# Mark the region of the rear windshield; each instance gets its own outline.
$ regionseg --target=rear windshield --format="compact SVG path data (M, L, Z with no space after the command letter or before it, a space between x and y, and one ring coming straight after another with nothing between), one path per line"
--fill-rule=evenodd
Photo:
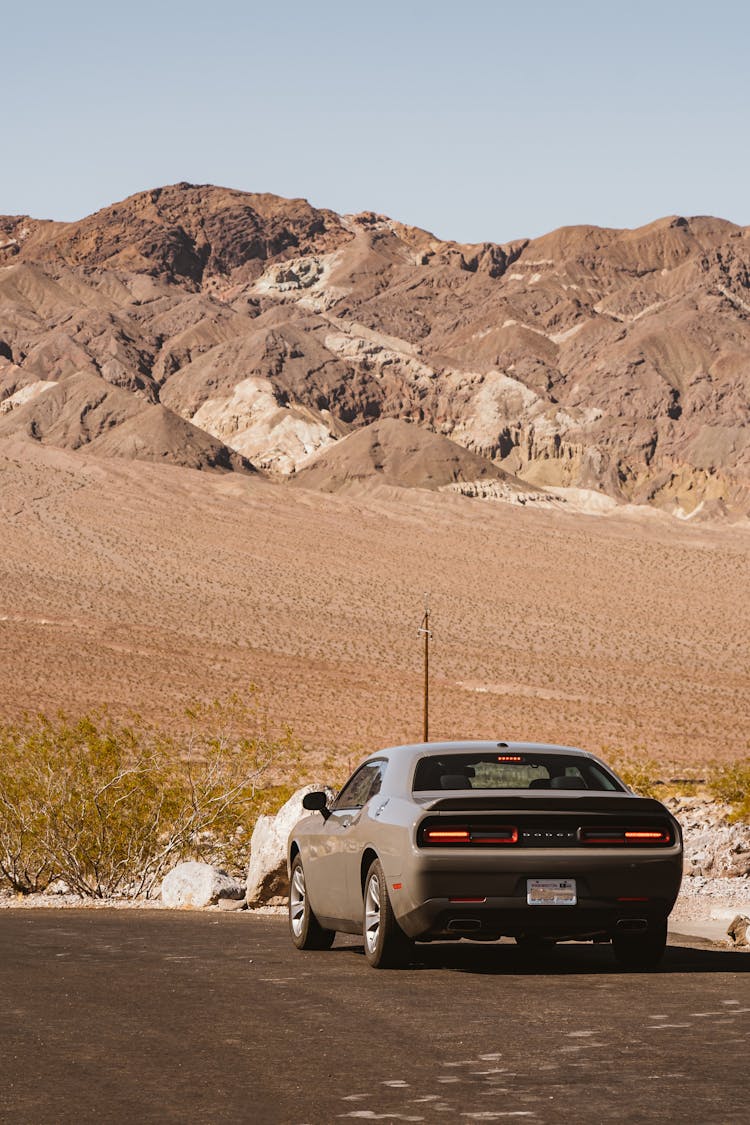
M546 755L542 752L522 754L482 752L426 756L420 759L415 772L413 791L456 790L477 789L486 790L569 789L603 791L623 791L623 787L605 769L589 759L571 755Z

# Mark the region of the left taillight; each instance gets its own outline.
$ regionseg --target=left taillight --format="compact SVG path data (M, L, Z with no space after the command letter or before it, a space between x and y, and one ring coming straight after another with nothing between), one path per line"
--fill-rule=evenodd
M464 828L448 829L443 829L431 828L424 831L424 842L432 844L461 844L470 842L471 834L469 830Z
M492 846L512 845L518 842L519 835L517 827L508 825L485 825L471 826L430 824L422 826L419 836L420 846L477 846L481 847Z
M667 846L672 844L674 839L671 828L667 827L586 826L579 829L578 837L581 844L605 846L610 845L637 846Z

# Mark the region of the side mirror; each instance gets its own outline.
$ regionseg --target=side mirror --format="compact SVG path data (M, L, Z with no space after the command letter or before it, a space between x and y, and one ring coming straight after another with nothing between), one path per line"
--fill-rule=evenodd
M327 796L325 792L321 791L314 791L305 795L302 802L303 808L309 811L320 811L325 819L331 816L327 806Z

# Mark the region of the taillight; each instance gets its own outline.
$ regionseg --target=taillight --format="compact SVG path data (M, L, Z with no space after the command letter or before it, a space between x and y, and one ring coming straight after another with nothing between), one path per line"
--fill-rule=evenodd
M671 845L673 841L671 829L667 828L627 828L623 826L613 827L600 827L583 827L579 829L578 837L580 843L590 845L629 845L664 846Z
M501 825L453 826L454 825L438 826L434 825L424 827L421 833L421 844L427 846L450 846L454 845L487 846L515 845L520 837L516 826Z
M443 830L437 829L428 829L425 833L425 841L429 843L451 844L466 843L470 841L471 835L468 829Z
M494 845L513 844L517 843L519 834L517 828L513 826L501 826L503 827L489 829L477 828L471 830L471 842L476 844L487 845Z

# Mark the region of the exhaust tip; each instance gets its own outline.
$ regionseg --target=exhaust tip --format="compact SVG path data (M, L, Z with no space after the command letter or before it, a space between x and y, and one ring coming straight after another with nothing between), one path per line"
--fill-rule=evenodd
M480 919L470 918L460 918L449 921L447 925L447 930L452 931L471 932L481 929L482 924Z
M623 932L640 933L645 932L648 928L648 920L640 918L626 918L618 920L616 926L618 931Z

